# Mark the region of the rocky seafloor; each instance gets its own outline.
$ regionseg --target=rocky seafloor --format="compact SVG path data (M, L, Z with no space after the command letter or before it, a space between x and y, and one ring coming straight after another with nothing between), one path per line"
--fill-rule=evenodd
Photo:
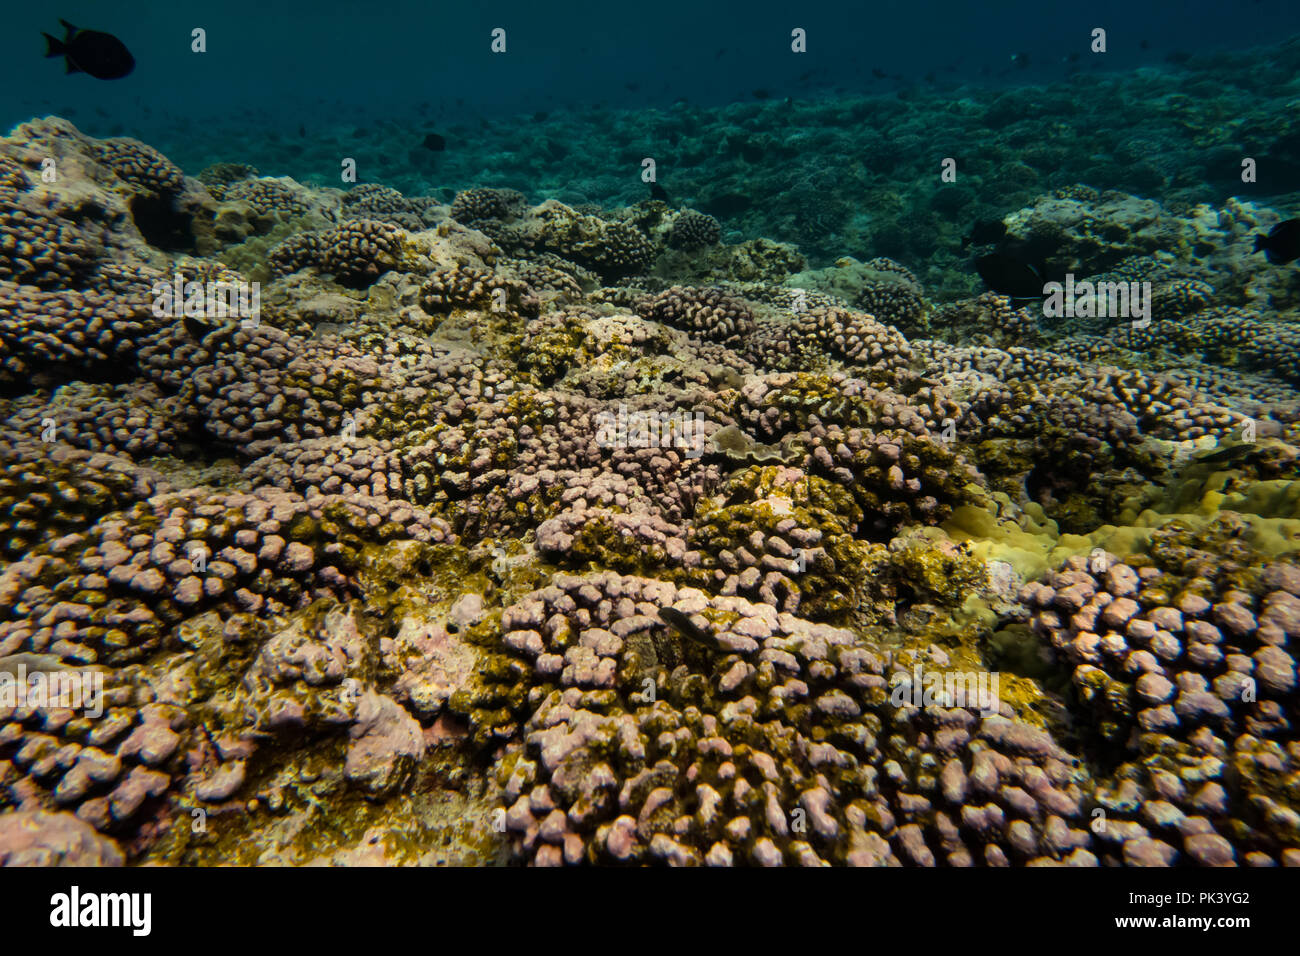
M796 244L729 236L711 214L658 201L567 205L498 186L462 189L449 202L372 183L334 190L224 162L191 175L136 139L93 139L55 116L19 125L0 145L0 658L105 677L106 712L0 705L0 863L149 864L1300 865L1300 707L1294 650L1300 635L1300 271L1264 265L1252 238L1286 216L1258 202L1170 203L1081 184L1045 191L1004 218L1010 237L1084 277L1152 282L1152 323L1052 322L997 295L934 296L906 263L879 257L814 268ZM185 281L261 283L258 322L157 309L156 285ZM999 676L997 706L909 694L920 675Z

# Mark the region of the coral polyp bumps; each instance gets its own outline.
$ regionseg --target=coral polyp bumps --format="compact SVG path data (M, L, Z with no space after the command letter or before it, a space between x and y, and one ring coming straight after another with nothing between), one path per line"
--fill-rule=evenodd
M225 163L193 178L135 140L97 141L52 118L22 125L0 144L0 498L0 858L6 862L707 864L712 865L1300 865L1295 642L1300 635L1295 341L1281 285L1265 304L1231 264L1268 211L1235 202L1217 218L1096 196L1045 197L1012 218L1028 228L1107 215L1111 228L1078 243L1079 273L1125 279L1158 233L1220 245L1226 275L1208 284L1193 259L1161 262L1151 328L1060 330L993 294L937 303L905 266L884 258L811 270L795 248L760 239L728 244L712 216L653 200L622 208L573 207L503 189L465 189L449 204L371 183L341 193ZM184 283L259 284L253 317L157 304L156 287ZM29 697L15 674L94 675L102 707Z

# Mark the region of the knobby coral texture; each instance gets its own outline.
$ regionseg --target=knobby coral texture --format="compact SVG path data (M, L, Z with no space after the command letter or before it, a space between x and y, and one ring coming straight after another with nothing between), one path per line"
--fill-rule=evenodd
M0 693L0 863L442 863L946 866L1300 866L1300 692L1300 398L1297 272L1262 268L1251 242L1282 218L1274 208L1234 198L1215 208L1081 186L1042 192L1003 215L1004 239L1044 245L1081 280L1153 283L1146 322L1056 319L1005 296L888 257L837 258L729 230L713 213L655 197L627 205L561 201L493 184L430 197L375 183L326 188L228 161L191 174L142 141L94 138L55 117L22 124L0 142L0 675L38 672L99 687L98 705Z

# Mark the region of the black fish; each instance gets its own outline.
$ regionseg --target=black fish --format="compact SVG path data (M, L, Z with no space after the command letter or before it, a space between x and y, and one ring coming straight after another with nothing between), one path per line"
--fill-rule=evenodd
M999 219L979 219L974 224L969 234L962 238L962 247L965 248L973 243L979 245L996 243L1006 235L1007 229L1003 221Z
M1021 69L1028 67L1030 63L1030 59L1028 53L1014 53L1010 58L1013 65Z
M1016 299L1040 299L1044 297L1042 277L1040 271L1012 256L1001 253L990 253L978 258L975 263L980 276L990 291Z
M212 329L211 327L190 316L183 316L182 319L183 326L187 334L196 342L200 342Z
M711 639L710 635L694 624L688 615L672 607L664 607L659 610L659 616L668 624L685 636L712 648L716 648L716 642Z
M1300 219L1290 219L1275 225L1266 236L1262 234L1256 234L1254 252L1264 251L1268 261L1273 264L1286 264L1300 258Z
M65 60L65 72L69 74L83 72L102 81L126 77L134 68L135 60L124 44L113 35L97 31L79 29L64 20L59 21L68 33L62 41L46 33L42 33L47 43L46 57L64 56Z
M752 492L748 489L742 486L731 493L724 503L723 507L726 508L732 507L752 501L754 497Z
M762 88L753 90L751 95L756 99L763 100L769 99L771 95L768 90Z
M446 141L441 135L434 133L428 133L422 142L423 147L432 151L439 152L444 151L446 147Z
M878 68L873 68L872 71L873 76L877 79L885 79L888 74L884 71Z
M1244 442L1235 444L1221 444L1211 451L1195 456L1194 460L1200 463L1221 463L1244 458L1257 448L1253 443Z
M651 200L658 200L667 203L671 203L668 195L661 185L656 182L649 183L650 191Z

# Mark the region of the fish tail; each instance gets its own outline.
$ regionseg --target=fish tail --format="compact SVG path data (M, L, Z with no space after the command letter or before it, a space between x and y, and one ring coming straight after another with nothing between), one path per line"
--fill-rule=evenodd
M65 51L65 43L47 33L42 33L46 41L47 45L46 57L52 57L62 55Z
M69 40L77 31L79 29L77 28L69 22L60 18L59 22L67 31Z
M1256 233L1253 252L1258 252L1265 248L1267 240L1267 237L1263 234L1257 234Z

